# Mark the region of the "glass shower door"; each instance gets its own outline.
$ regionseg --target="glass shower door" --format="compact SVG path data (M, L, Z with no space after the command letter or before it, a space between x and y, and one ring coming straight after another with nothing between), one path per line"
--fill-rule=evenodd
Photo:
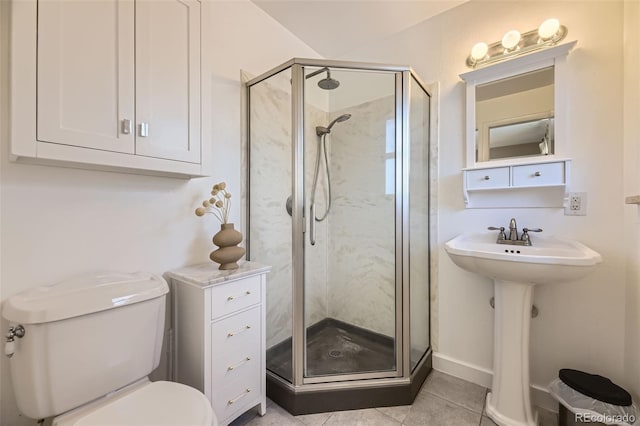
M350 380L355 373L360 377L386 377L398 375L397 345L399 322L396 315L399 295L396 232L397 197L396 152L398 117L401 108L396 97L396 73L305 67L304 138L304 160L305 216L307 227L304 239L304 383L322 382L321 376L332 376L331 380Z
M250 106L249 119L250 123L248 161L250 165L248 178L249 184L249 259L273 266L267 281L266 298L266 365L268 370L291 383L293 379L293 348L292 337L293 333L292 256L292 220L287 211L286 201L292 193L292 173L291 158L292 154L291 115L291 69L285 70L251 86L248 95Z

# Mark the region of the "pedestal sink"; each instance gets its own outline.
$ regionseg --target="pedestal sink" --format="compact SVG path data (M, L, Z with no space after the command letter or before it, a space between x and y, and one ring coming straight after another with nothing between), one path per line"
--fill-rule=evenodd
M493 279L495 295L494 348L494 371L491 391L486 397L486 414L500 426L533 426L537 424L537 415L532 408L530 396L529 365L529 336L533 290L534 285L555 284L580 278L588 274L601 260L601 256L596 252L577 242L548 237L536 237L530 246L520 246L496 243L496 233L480 233L459 236L445 243L445 249L455 264L464 269Z

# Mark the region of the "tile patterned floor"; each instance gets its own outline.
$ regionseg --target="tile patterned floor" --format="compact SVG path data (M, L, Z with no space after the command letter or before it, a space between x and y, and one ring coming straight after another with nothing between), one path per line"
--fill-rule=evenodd
M388 407L293 416L269 399L267 403L267 414L262 418L252 411L246 413L234 421L230 426L401 426L495 426L494 422L484 415L484 402L488 389L483 387L434 370L430 374L412 405L408 406ZM540 426L558 426L557 414L538 409L540 417Z

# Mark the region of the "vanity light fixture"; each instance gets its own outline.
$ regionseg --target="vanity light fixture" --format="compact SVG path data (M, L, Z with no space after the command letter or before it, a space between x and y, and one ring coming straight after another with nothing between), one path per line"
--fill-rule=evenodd
M559 20L555 18L551 18L542 22L537 29L521 34L516 30L512 30L507 32L500 41L493 43L489 45L484 42L480 42L474 45L467 59L466 63L468 67L473 68L530 52L535 50L554 45L564 39L568 31L566 27L560 24Z

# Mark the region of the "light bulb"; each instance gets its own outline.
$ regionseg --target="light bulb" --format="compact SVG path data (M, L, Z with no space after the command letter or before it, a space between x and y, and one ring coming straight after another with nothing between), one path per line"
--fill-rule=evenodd
M560 27L559 19L551 18L546 20L541 23L538 29L538 33L539 37L543 40L547 40L553 38L557 33Z
M488 52L488 47L487 43L483 42L480 42L475 44L472 48L470 53L471 57L472 58L476 61L478 61L486 57L486 56Z
M501 42L503 47L508 50L514 49L519 44L521 37L521 33L516 30L511 30L506 33L503 37Z

